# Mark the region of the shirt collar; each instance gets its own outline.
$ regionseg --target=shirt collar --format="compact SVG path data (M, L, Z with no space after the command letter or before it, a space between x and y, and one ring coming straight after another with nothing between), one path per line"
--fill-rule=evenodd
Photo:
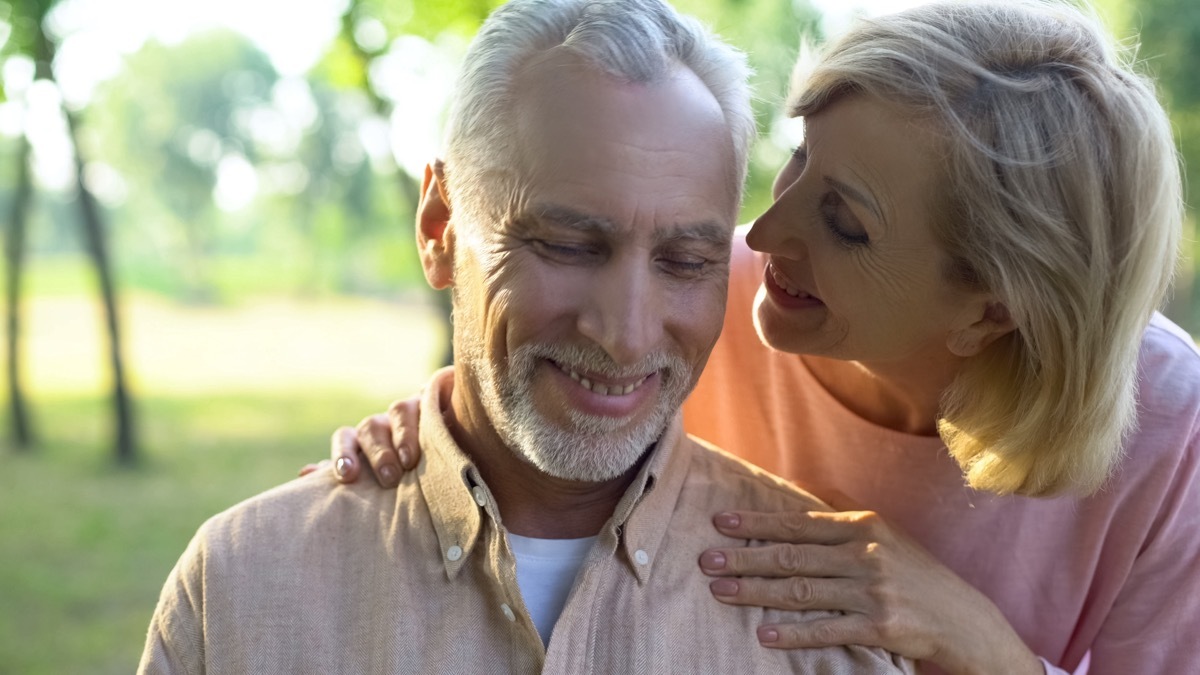
M418 480L431 515L448 578L455 579L478 542L485 511L496 523L500 520L493 501L476 468L454 440L445 421L454 382L453 368L445 368L434 374L422 398L419 434L422 456L417 468ZM614 514L599 533L597 545L611 555L618 551L640 583L645 583L651 572L680 492L694 446L682 431L682 415L676 414L614 510Z
M639 582L644 584L653 570L681 490L694 447L682 430L682 414L676 414L614 511L613 517L601 532L601 541L609 534L619 546L626 563Z
M425 391L420 405L419 440L422 452L421 459L417 467L418 481L430 512L439 543L440 552L449 578L455 579L477 542L482 522L481 509L472 495L472 478L478 479L478 474L473 465L454 440L445 421L445 414L449 408L454 379L453 367L447 367L435 373Z

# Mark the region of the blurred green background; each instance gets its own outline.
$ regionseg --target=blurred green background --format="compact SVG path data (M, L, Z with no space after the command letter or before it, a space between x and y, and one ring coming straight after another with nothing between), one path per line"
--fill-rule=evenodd
M419 172L435 151L456 68L473 32L497 0L214 0L203 4L169 0L0 0L0 218L3 222L6 392L0 479L0 673L120 673L134 670L161 583L197 527L208 515L292 477L301 464L326 457L330 432L414 391L443 358L446 339L439 300L426 290L414 254L411 226ZM879 13L916 3L902 1L675 0L752 55L762 138L755 151L743 221L748 221L770 201L770 183L794 141L795 128L777 115L800 35L835 32L856 12ZM1099 7L1116 34L1141 45L1140 58L1160 79L1195 186L1200 162L1200 4L1192 0L1108 0ZM1200 325L1191 249L1168 313L1195 334Z

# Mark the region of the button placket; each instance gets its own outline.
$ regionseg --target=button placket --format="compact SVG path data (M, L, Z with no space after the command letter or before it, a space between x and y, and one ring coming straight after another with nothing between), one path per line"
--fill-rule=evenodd
M509 622L515 622L516 618L515 614L510 606L506 603L501 603L501 610L505 617Z

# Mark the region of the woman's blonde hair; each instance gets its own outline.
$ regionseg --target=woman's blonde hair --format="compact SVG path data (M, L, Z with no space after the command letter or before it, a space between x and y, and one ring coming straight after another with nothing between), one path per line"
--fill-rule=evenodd
M1123 438L1136 422L1136 374L1140 341L1150 317L1163 300L1176 266L1183 213L1179 165L1170 124L1149 80L1133 72L1096 19L1062 3L1008 2L934 3L889 16L861 21L845 35L828 45L813 68L796 72L792 112L811 115L840 94L859 92L901 104L944 136L945 193L935 231L948 256L947 279L992 292L1004 305L1017 328L966 363L943 399L939 431L973 488L1002 494L1047 495L1068 491L1087 494L1099 489L1120 456Z

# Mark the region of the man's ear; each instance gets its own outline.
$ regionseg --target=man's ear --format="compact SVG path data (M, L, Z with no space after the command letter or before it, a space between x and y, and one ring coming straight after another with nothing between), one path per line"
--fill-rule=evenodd
M442 160L436 160L431 164L426 165L422 184L420 201L417 211L416 233L418 249L426 278L431 287L440 290L453 285L454 232L450 224L452 209L444 188L444 166Z
M1015 325L1005 305L997 300L981 299L974 303L962 326L951 331L947 338L947 348L954 354L961 357L969 357L977 355L996 340L1014 331Z

